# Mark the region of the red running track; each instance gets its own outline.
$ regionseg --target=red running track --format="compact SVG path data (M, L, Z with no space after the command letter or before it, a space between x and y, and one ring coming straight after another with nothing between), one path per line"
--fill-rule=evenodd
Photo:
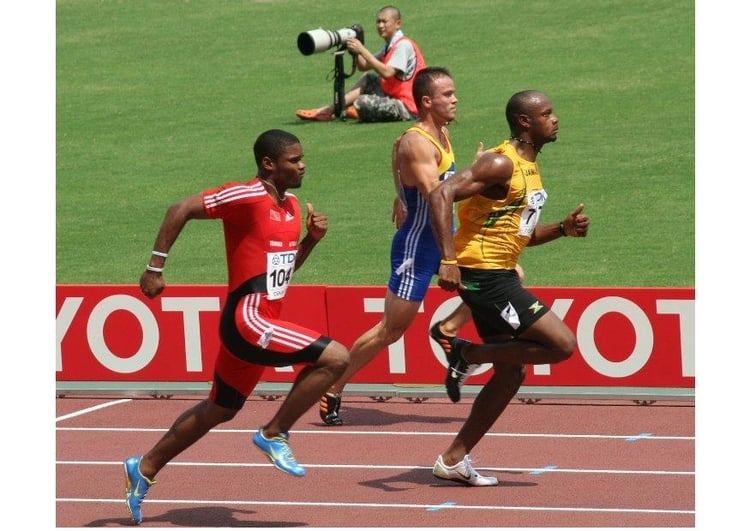
M499 487L470 487L433 478L431 471L435 459L459 429L473 402L469 398L456 405L441 397L419 402L397 397L382 403L363 396L346 396L341 411L345 426L325 427L314 408L304 415L291 432L290 443L297 459L308 471L303 479L277 471L251 443L251 433L272 416L280 402L253 396L234 420L215 429L162 470L143 504L143 527L657 527L695 527L695 411L693 401L661 402L643 406L627 400L610 401L544 400L533 405L515 401L470 455L481 474L499 476ZM164 399L77 395L57 399L56 440L56 526L61 527L108 527L132 524L124 500L123 458L146 452L181 412L203 397L192 395Z

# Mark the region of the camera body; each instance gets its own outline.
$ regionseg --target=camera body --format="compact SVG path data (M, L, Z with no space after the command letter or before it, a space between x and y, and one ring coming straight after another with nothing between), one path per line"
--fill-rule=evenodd
M297 39L298 50L304 55L308 56L317 53L326 51L337 46L341 49L345 48L345 41L350 38L356 38L364 44L364 30L360 24L355 24L349 27L336 30L328 30L320 28L300 33Z

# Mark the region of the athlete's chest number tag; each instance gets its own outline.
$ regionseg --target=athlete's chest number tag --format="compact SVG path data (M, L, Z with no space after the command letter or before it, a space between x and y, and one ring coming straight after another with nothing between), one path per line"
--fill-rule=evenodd
M296 251L286 251L282 252L267 252L267 276L266 280L267 292L267 298L270 300L280 299L284 297L293 274L296 257Z
M547 194L543 189L530 193L527 197L528 204L524 209L521 215L519 226L518 235L527 237L532 235L539 220L543 206L547 198Z

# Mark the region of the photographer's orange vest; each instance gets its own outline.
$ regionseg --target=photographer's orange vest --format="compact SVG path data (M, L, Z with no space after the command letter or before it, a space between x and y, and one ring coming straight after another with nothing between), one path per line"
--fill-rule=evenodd
M389 79L381 78L381 85L383 90L386 94L403 102L410 113L417 115L417 109L413 98L412 87L417 73L425 68L426 64L420 49L414 41L404 36L391 43L383 57L382 62L387 64L395 49L397 43L404 39L411 43L415 51L416 59L416 67L414 73L410 79L406 81L401 81L395 76Z

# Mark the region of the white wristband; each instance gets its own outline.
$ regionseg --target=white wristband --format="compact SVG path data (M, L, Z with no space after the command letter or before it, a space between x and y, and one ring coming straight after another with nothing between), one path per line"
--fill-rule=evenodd
M154 250L152 251L152 255L164 258L165 260L168 256L168 253L167 253Z
M148 271L158 273L162 273L164 269L163 267L161 268L152 266L149 264L147 264L146 269Z

